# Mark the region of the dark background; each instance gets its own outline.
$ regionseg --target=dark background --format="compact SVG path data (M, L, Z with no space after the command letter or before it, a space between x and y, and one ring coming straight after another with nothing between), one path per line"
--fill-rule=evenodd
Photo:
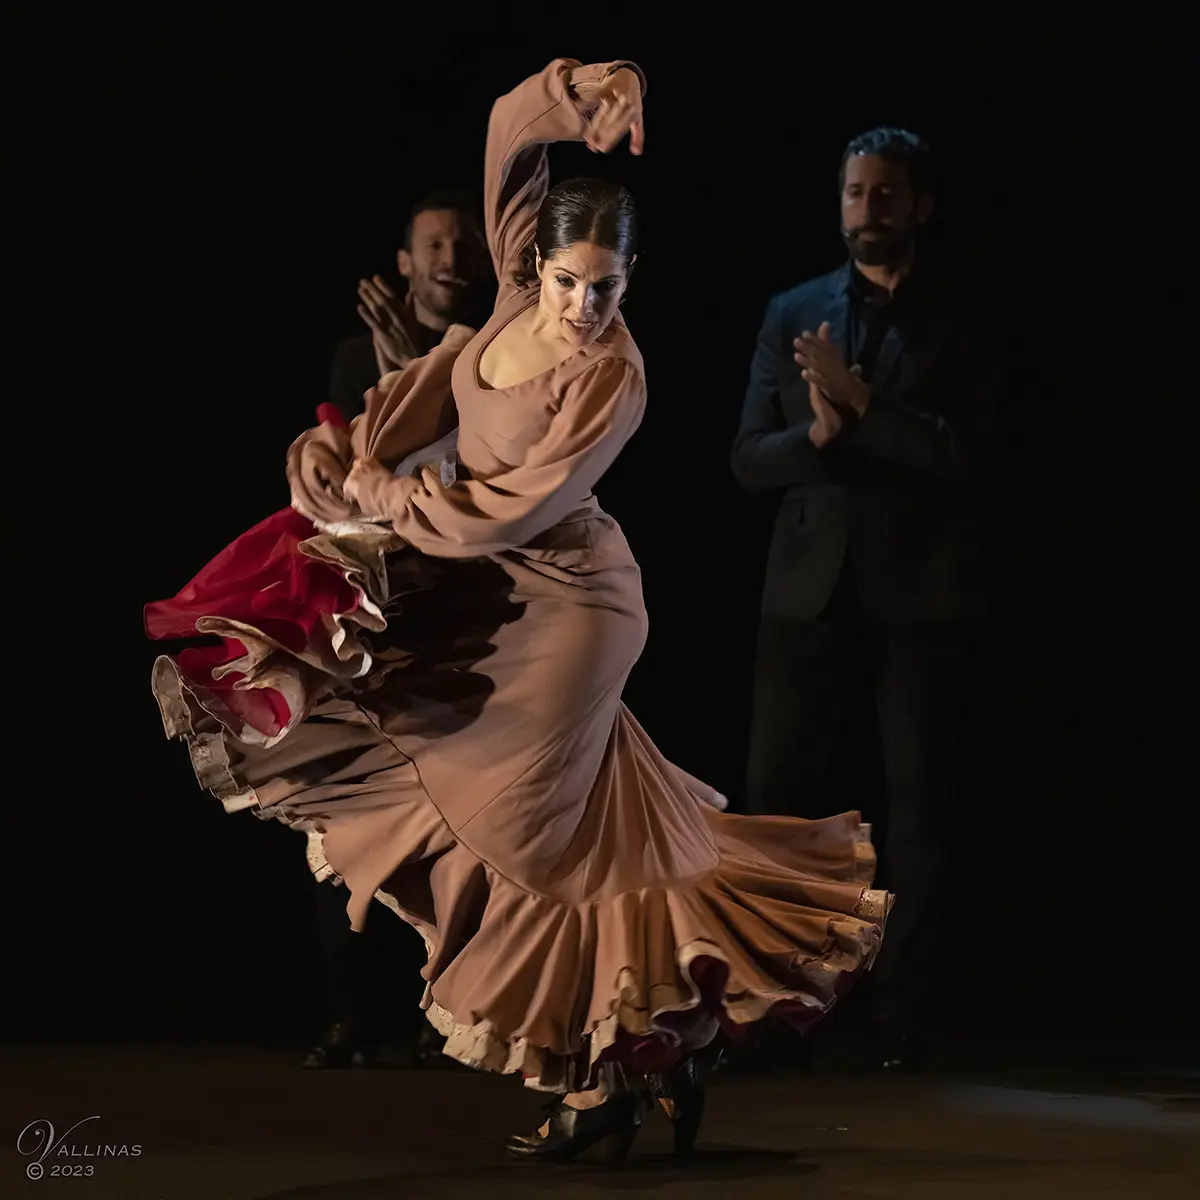
M1115 196L1153 104L1133 94L1101 118L1117 60L1072 38L980 36L939 50L936 37L817 29L797 21L738 49L715 28L672 43L597 20L600 35L494 35L444 14L426 31L406 16L250 5L156 16L113 10L45 29L62 53L11 63L23 157L6 169L51 301L29 305L48 342L23 408L51 449L53 487L39 483L38 535L15 540L15 650L32 687L15 687L5 944L23 1027L60 1032L190 1026L308 1029L318 1000L310 893L300 836L222 809L195 785L182 748L165 744L147 680L155 649L141 638L140 605L173 593L228 540L287 501L283 453L322 400L335 341L357 330L355 283L363 273L390 272L410 203L431 186L479 185L490 102L559 53L594 61L631 56L648 74L646 157L599 159L571 146L553 154L554 174L614 172L634 190L643 214L643 244L625 314L646 358L651 398L644 427L599 490L642 562L652 632L627 700L669 758L739 797L758 593L771 509L740 494L726 465L755 335L769 295L840 263L836 170L846 140L879 123L921 131L941 158L941 245L1004 289L1010 300L1015 367L986 497L993 593L969 785L963 793L943 996L947 1016L1073 1021L1178 1016L1188 1011L1180 963L1192 956L1190 911L1173 900L1195 856L1178 809L1194 782L1175 779L1188 702L1170 698L1186 668L1158 539L1177 512L1147 490L1167 468L1151 415L1159 296L1140 281L1160 248ZM1122 52L1153 75L1155 50L1126 43Z

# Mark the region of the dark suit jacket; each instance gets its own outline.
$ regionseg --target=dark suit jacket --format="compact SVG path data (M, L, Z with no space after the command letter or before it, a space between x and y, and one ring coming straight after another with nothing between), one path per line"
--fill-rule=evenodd
M793 359L792 338L829 320L833 339L848 354L850 264L771 299L761 328L732 459L734 475L749 492L783 491L770 550L762 603L762 613L805 621L821 614L848 559L859 599L868 615L890 622L960 620L981 616L986 606L973 493L1004 384L1004 343L997 305L981 292L932 269L922 273L920 303L906 305L884 338L871 378L873 397L863 420L819 452L807 437L813 416L800 366Z

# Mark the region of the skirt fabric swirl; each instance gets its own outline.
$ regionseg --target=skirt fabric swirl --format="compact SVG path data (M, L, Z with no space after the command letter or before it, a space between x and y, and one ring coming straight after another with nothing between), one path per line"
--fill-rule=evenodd
M384 527L320 532L291 509L273 516L230 546L174 599L147 606L149 636L205 642L156 661L152 683L168 736L185 740L199 781L231 811L247 809L307 832L310 865L317 875L346 886L349 920L360 927L375 896L422 933L428 948L424 1008L452 1057L474 1066L522 1075L529 1086L559 1092L587 1087L599 1062L611 1059L648 1071L709 1040L722 1027L733 1035L770 1014L807 1029L877 955L891 896L871 888L875 852L857 812L816 821L728 815L723 797L662 757L620 698L647 634L639 571L620 530L593 502L531 546L482 560L433 560L403 545Z

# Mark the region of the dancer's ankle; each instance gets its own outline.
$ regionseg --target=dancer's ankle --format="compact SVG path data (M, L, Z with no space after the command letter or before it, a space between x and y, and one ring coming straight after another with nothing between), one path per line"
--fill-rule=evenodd
M599 1066L596 1087L584 1091L566 1094L563 1101L568 1107L579 1110L594 1108L604 1104L615 1095L626 1090L626 1082L623 1073L617 1065L606 1064Z
M567 1094L564 1098L564 1104L572 1109L584 1110L596 1107L606 1102L610 1097L610 1093L603 1085L599 1087L581 1092Z

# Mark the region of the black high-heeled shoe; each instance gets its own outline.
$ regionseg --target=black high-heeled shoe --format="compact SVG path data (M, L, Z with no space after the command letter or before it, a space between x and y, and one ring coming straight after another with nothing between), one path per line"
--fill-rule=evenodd
M591 1109L576 1110L559 1101L553 1102L548 1131L544 1136L539 1130L529 1135L515 1135L509 1138L505 1148L513 1157L559 1161L574 1159L592 1147L599 1144L602 1161L609 1164L619 1163L627 1157L641 1124L641 1116L636 1099L631 1093L618 1093L604 1103Z
M704 1064L697 1055L692 1055L667 1070L646 1076L651 1094L667 1114L673 1125L675 1153L680 1156L690 1155L693 1151L705 1110Z

